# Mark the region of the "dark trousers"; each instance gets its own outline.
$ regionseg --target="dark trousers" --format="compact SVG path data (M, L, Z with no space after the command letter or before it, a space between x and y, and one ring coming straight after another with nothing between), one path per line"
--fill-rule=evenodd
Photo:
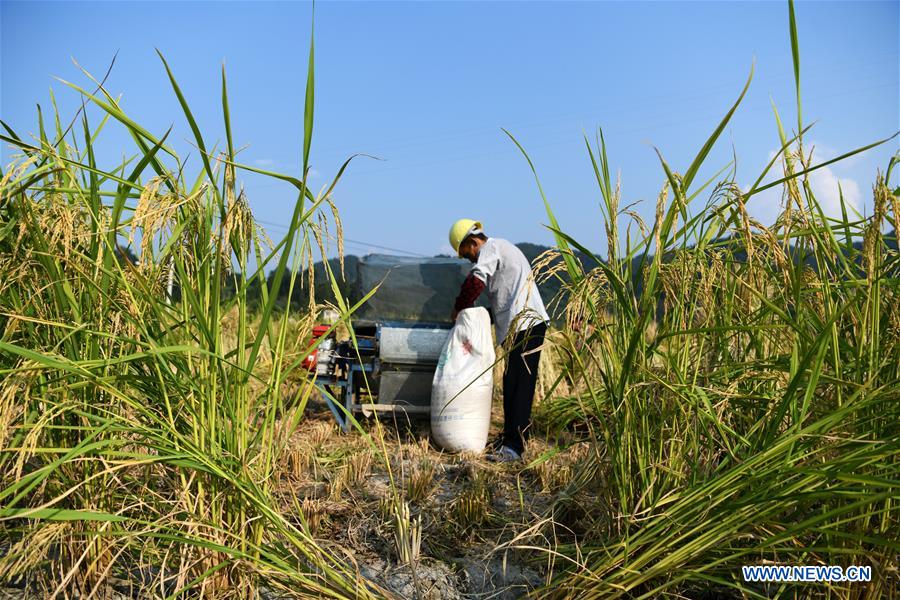
M524 451L524 445L529 433L533 400L535 392L540 358L540 348L543 343L547 325L542 323L514 334L513 346L508 356L503 379L504 415L504 425L503 444L511 448L520 454Z

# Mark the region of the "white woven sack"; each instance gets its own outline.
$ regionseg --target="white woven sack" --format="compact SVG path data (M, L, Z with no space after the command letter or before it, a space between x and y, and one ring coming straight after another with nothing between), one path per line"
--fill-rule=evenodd
M486 444L490 422L493 381L493 367L495 356L489 314L483 306L462 310L443 348L433 380L431 407L431 433L435 442L448 451L466 451L481 452Z

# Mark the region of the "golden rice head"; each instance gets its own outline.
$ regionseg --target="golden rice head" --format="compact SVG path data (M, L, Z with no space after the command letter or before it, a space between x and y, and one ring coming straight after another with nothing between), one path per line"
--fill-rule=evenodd
M11 437L13 428L23 414L30 401L30 394L32 382L37 376L37 370L39 366L36 362L22 358L16 366L16 372L5 377L0 383L0 453L4 450L6 443Z
M623 213L629 217L631 220L626 231L630 231L631 222L632 223L636 224L643 238L645 238L649 235L650 231L642 217L637 212L630 210L624 210ZM660 210L658 206L656 210Z
M29 296L33 298L41 293L39 287L45 285L38 274L39 264L34 260L31 247L26 244L18 244L8 253L0 254L0 271L3 275L0 279L0 296L10 289L22 291L31 290ZM9 320L8 326L14 325L14 320ZM4 310L9 311L11 307L6 306Z
M615 191L609 201L610 202L608 220L604 225L606 231L608 246L608 259L610 263L615 263L617 259L618 231L617 222L619 214L619 207L621 191L621 174L617 174L617 178Z
M884 294L884 303L887 308L888 322L888 326L886 334L887 343L896 346L900 343L900 310L896 310L897 303L900 299L895 292L890 291ZM900 351L900 349L895 348L894 352Z
M885 217L889 202L893 201L892 195L880 174L873 188L874 206L873 215L866 225L863 242L863 258L867 276L870 282L877 278L880 261L880 247L882 240L881 228Z
M208 184L201 185L197 191L189 195L183 194L180 190L162 192L162 187L168 178L160 176L152 178L144 187L138 201L132 220L132 225L129 235L129 244L133 244L136 232L141 231L140 267L145 271L155 268L153 248L154 241L158 240L163 244L166 240L165 236L170 233L180 219L194 221L182 230L184 237L200 234L199 221L205 214L205 197L208 192ZM180 243L174 245L175 251L190 252L190 246L184 238ZM213 239L205 241L210 244L214 243ZM188 266L194 261L186 260Z
M823 283L819 276L814 269L808 266L804 266L801 276L801 285L806 295L808 305L820 318L825 319L825 306L823 288Z
M602 269L596 268L587 272L584 277L573 285L568 286L568 302L565 313L567 328L584 338L590 334L587 328L603 325L599 323L593 323L593 310L603 311L610 301L610 288L607 277Z
M781 212L779 218L776 222L776 228L780 225L784 240L785 245L789 244L789 237L793 224L793 203L786 183L778 187L781 191L781 201L780 199Z
M22 193L21 188L16 184L29 170L36 161L40 158L36 153L30 156L18 157L12 162L5 167L3 176L0 179L0 206L5 205L12 198L14 194Z
M235 200L235 181L236 181L234 164L228 161L225 161L224 181L226 210L230 210ZM224 156L220 154L219 160L220 162L224 160Z
M811 225L810 220L810 213L801 193L799 180L794 176L794 170L793 166L795 161L803 163L803 153L798 147L795 151L789 151L785 153L784 168L785 177L792 177L785 184L787 195L789 200L788 205L793 204L796 208L796 213L791 216L796 216L802 227L807 228Z
M535 400L537 402L550 397L551 389L555 396L570 394L568 382L559 378L562 367L562 357L565 353L564 347L566 343L566 337L564 333L556 330L548 329L541 354L538 371Z
M30 426L20 446L13 469L14 477L20 479L24 471L26 463L34 457L45 428L51 424L55 419L73 408L71 402L61 401L53 404L40 403L41 411L37 421ZM40 372L41 368L37 364L32 372L35 376Z
M239 261L244 262L256 235L256 224L244 191L242 188L240 194L229 203L226 214L221 226L221 240L219 247L222 253L221 259L224 264L231 265L231 253L233 245L240 249Z
M900 193L895 193L888 190L891 202L891 206L893 215L893 219L895 234L895 236L900 228ZM881 182L883 187L887 187L885 183Z
M327 217L324 212L319 211L316 215L316 222L309 225L320 253L323 258L327 255L328 245L328 239L327 235L328 229L328 222Z
M532 269L535 275L535 280L538 284L542 284L554 278L561 278L560 275L566 272L566 265L563 259L563 252L557 248L549 248L536 257L532 264Z
M166 179L160 175L150 179L141 192L132 219L132 224L128 238L129 246L134 243L136 233L140 230L142 234L140 264L146 264L150 260L149 253L154 235L161 225L173 217L174 211L171 201L163 201L164 194L160 194L159 191Z
M657 202L655 212L655 217L653 230L654 240L654 245L658 255L662 250L661 230L662 228L666 205L668 198L669 185L667 184L663 186L663 187L657 198Z
M311 245L307 244L306 269L309 289L308 298L308 313L315 313L315 263Z
M50 193L43 197L43 201L32 204L35 223L22 221L20 228L28 229L35 225L46 241L49 251L58 258L68 263L72 262L89 241L92 235L89 215L83 207L69 203L62 195Z
M325 198L330 207L335 224L335 230L341 276L342 279L345 279L345 265L344 260L345 256L344 247L344 235L342 221L337 207L330 196Z
M684 311L677 310L683 305L685 295L690 293L691 282L693 273L687 272L688 279L685 281L685 265L686 261L685 250L676 250L668 261L660 262L658 280L663 290L663 308L666 316L679 315L679 322L674 324L675 327L681 329L685 328L684 317Z
M766 248L768 254L772 259L777 270L781 277L781 283L785 289L790 287L791 274L793 270L784 247L778 240L774 232L770 229L755 221L755 226L761 233L760 239L762 243Z
M555 279L562 282L567 282L567 267L563 257L563 252L556 248L550 248L534 259L532 268L535 282L539 285ZM544 298L545 306L548 312L552 315L561 311L565 305L566 295L566 287L562 286L557 294L552 298ZM572 256L581 269L580 261L570 251L566 251L567 256Z
M744 245L747 256L748 265L752 268L755 250L753 240L753 234L751 228L751 221L745 204L743 195L739 189L735 185L734 192L737 207L740 218L741 233L744 241Z
M725 277L725 271L720 250L708 253L708 262L704 265L706 268L704 275L701 279L699 296L702 319L698 322L699 326L704 326L708 324L715 313L719 308L717 301L717 289L723 284Z

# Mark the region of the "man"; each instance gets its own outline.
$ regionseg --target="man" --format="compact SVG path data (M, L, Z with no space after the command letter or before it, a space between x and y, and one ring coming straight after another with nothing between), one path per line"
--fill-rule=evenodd
M475 264L466 279L456 300L452 318L456 319L459 311L473 306L481 292L486 288L494 318L497 340L501 345L512 335L506 346L510 348L503 378L504 431L501 439L488 458L500 462L520 460L523 454L530 423L541 349L549 319L534 279L530 264L522 252L509 241L485 236L481 223L470 219L461 219L454 224L450 231L450 244L460 256Z

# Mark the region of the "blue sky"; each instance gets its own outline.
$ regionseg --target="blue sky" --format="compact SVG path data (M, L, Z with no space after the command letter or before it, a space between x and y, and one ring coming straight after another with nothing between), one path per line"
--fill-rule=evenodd
M755 75L750 91L698 180L724 166L736 151L738 184L751 184L779 144L770 102L775 102L788 129L797 128L786 2L387 3L320 2L316 6L316 122L312 150L313 188L327 184L345 158L357 152L375 155L385 160L358 159L333 194L343 216L348 252L363 254L383 246L426 255L448 250L446 234L452 221L465 215L483 220L489 233L513 240L551 244L541 200L524 158L500 130L507 127L530 153L562 227L590 248L605 249L598 192L581 134L604 127L612 167L621 173L623 204L641 201L636 210L650 221L663 174L653 147L659 148L672 167L683 172L740 91L755 60ZM107 86L131 116L160 136L173 123L172 143L182 156L192 153L191 168L200 168L190 134L154 48L164 52L200 123L208 144L224 139L220 101L220 67L226 62L234 137L244 163L297 175L301 153L303 101L312 6L301 2L4 2L0 3L0 117L22 135L36 132L35 103L47 109L52 86L63 115L74 115L79 97L52 77L87 84L71 58L99 77L119 52ZM806 139L824 159L890 135L900 129L899 2L799 2L796 7L800 39L804 122L818 121ZM898 147L896 140L870 153L819 172L813 184L824 203L833 205L838 183L862 212L871 211L871 183ZM252 208L274 239L289 216L294 197L287 185L243 173ZM109 125L101 141L100 165L111 168L134 147L118 126ZM753 199L751 211L765 221L777 212L778 193Z

